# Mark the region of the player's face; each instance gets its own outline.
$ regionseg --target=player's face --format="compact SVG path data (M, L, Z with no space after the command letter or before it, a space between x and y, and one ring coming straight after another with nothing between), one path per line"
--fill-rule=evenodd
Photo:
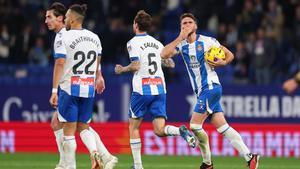
M68 10L65 16L65 25L67 30L70 30L71 28L71 18L72 20L71 16L72 18L70 10Z
M53 14L53 10L48 10L46 13L45 23L47 26L49 30L54 30L56 29L57 21L58 23L57 17Z
M181 24L181 28L187 28L192 30L190 34L188 35L192 35L191 34L196 32L197 28L197 25L193 19L189 17L186 17L182 19Z

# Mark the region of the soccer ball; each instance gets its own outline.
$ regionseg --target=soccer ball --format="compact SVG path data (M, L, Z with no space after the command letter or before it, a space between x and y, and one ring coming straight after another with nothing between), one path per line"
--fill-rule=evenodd
M226 60L225 59L225 52L219 47L212 47L206 52L205 53L205 61L212 63L213 63L219 60L220 59Z

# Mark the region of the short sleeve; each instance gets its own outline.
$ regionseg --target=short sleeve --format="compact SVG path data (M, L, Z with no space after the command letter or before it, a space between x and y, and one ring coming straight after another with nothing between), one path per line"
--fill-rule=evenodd
M209 37L208 40L209 45L210 47L208 48L215 47L220 47L221 46L219 42L214 38L213 37Z
M54 59L62 58L66 58L66 50L63 38L63 34L61 33L60 33L56 34L56 35L54 43Z
M140 60L140 57L139 48L135 46L137 46L132 40L127 43L127 48L129 55L130 60L132 61L136 61Z

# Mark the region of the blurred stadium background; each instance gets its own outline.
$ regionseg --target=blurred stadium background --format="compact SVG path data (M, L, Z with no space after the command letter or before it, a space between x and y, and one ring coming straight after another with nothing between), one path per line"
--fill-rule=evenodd
M131 162L127 126L127 113L131 87L131 74L120 76L114 75L114 65L118 63L125 64L129 63L126 47L126 43L133 35L131 23L138 9L144 9L153 16L153 23L150 34L166 44L172 40L178 35L179 27L179 16L184 12L192 12L198 19L199 33L215 37L235 54L235 58L232 64L217 70L223 87L223 97L222 102L225 113L230 124L238 130L252 151L261 154L263 158L261 168L268 169L279 168L286 169L299 168L300 146L300 102L299 91L292 95L286 95L281 87L282 83L293 75L300 68L300 0L152 0L61 0L67 6L74 3L86 3L89 7L84 27L97 33L101 39L103 48L102 68L106 82L106 90L103 95L97 96L95 104L95 112L92 125L98 132L110 151L120 156L120 168L129 168ZM48 104L51 90L53 65L52 46L55 34L48 31L44 23L45 9L55 1L49 0L0 0L0 128L0 168L6 169L19 168L54 168L58 157L54 136L49 123L54 110ZM151 119L147 118L142 130L143 154L147 155L145 163L146 168L197 168L201 162L199 149L191 149L178 137L163 139L155 137L151 129ZM180 57L175 57L176 69L165 69L168 91L168 121L175 124L188 123L195 100L184 65ZM213 156L222 156L215 158L216 168L240 169L246 167L241 158L231 158L238 155L225 139L221 137L211 125L205 124L204 128L209 132ZM79 156L79 168L89 168L89 161L86 155L87 151L79 140L78 152L84 154Z

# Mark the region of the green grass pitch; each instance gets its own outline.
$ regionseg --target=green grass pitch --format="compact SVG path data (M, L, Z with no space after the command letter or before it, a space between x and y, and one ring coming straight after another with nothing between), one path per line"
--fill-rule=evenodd
M26 153L4 154L0 154L0 169L54 169L56 164L58 160L58 154L36 153ZM201 157L189 156L143 156L143 163L145 169L198 169L201 161ZM300 159L294 158L266 158L262 157L260 161L260 165L259 169L300 169ZM242 157L213 157L214 167L216 169L247 169L246 164ZM118 155L119 161L118 165L115 169L129 169L132 164L132 160L130 155ZM90 162L88 154L78 154L77 157L77 169L86 169L90 168Z

